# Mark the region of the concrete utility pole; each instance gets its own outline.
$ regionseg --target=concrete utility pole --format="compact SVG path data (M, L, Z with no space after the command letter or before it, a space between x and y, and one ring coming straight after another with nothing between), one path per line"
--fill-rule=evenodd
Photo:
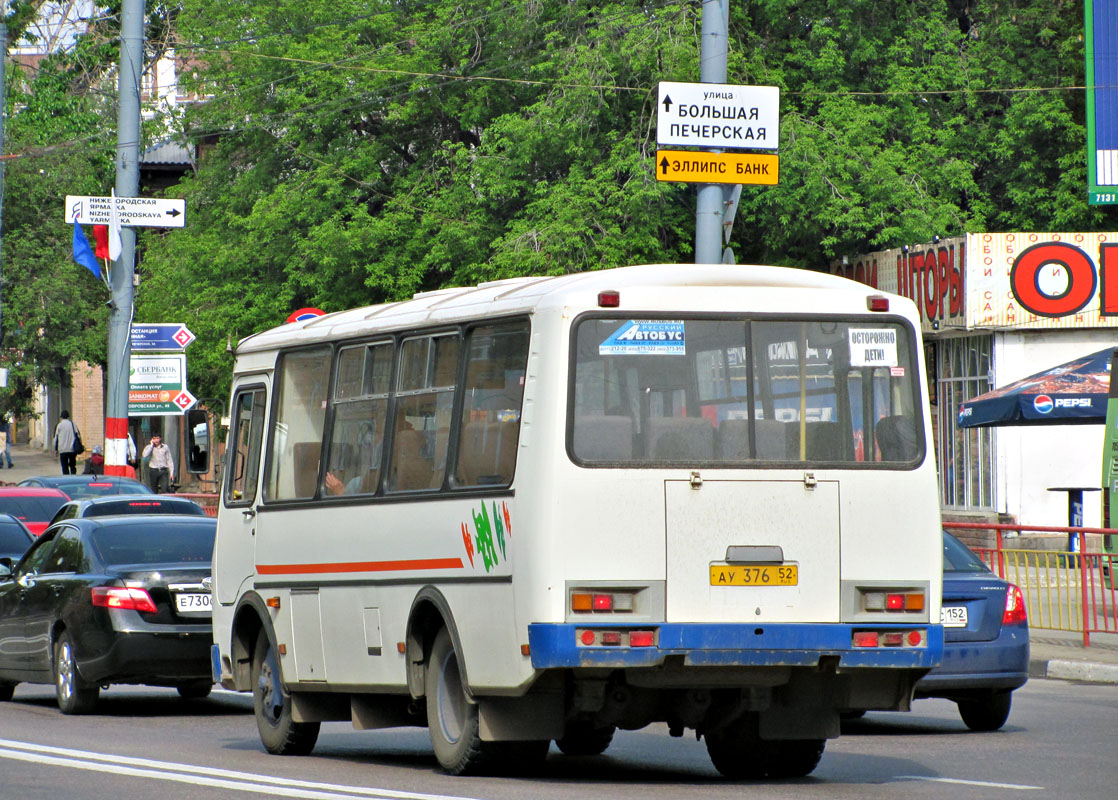
M727 83L727 49L729 0L704 0L701 31L700 81L704 83ZM696 213L695 263L700 264L715 264L722 262L723 212L725 205L723 187L716 184L703 184L698 187Z
M135 254L135 228L121 227L121 253L111 270L112 297L108 333L108 386L105 427L106 453L105 473L109 475L124 475L127 455L129 370L131 344L130 331L133 314L133 285ZM121 23L121 45L118 90L118 134L115 193L119 197L137 197L139 188L140 91L143 66L144 0L123 0Z

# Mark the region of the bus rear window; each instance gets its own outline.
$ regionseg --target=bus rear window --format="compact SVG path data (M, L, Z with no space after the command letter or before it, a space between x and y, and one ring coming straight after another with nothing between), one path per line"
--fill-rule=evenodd
M913 338L904 323L879 317L864 319L666 319L582 318L576 328L570 450L576 461L587 464L630 466L680 464L747 465L754 462L837 463L875 463L895 466L916 465L924 451Z

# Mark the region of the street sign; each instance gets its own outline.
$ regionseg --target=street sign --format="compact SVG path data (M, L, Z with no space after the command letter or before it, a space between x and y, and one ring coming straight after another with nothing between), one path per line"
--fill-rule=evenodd
M661 145L681 145L720 149L779 149L779 87L722 84L659 82L657 126L657 142Z
M153 355L133 354L130 361L129 380L129 416L141 416L154 415L158 416L181 415L198 401L186 388L186 356L182 354L171 354Z
M120 225L134 227L185 227L185 200L177 199L126 197L117 196L116 201ZM73 196L67 195L65 203L65 219L66 223L96 224L109 225L113 197Z
M182 351L197 338L184 324L174 323L167 324L163 323L147 324L134 323L131 327L131 351Z
M698 151L658 150L656 156L656 178L661 181L687 182L709 184L721 183L728 184L753 184L774 185L778 184L779 156L772 154L737 153L717 153Z
M325 315L324 311L315 307L304 307L292 312L286 319L287 323L302 321Z

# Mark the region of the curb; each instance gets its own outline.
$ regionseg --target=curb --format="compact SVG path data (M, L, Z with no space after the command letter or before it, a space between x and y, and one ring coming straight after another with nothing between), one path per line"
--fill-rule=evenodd
M1030 662L1029 669L1029 677L1093 683L1112 684L1118 683L1118 665L1084 661L1053 659L1047 661L1039 660Z

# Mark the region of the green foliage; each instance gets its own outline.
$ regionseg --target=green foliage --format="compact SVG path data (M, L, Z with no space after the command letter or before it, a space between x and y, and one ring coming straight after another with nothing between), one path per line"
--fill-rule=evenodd
M58 384L68 380L70 366L81 359L96 364L105 361L108 292L103 284L72 260L72 227L62 223L64 195L100 194L113 175L113 123L116 108L98 91L105 71L115 62L115 52L97 31L79 40L73 50L43 60L34 72L19 72L9 64L4 149L10 155L4 165L3 248L2 345L0 364L9 369L10 390L0 393L0 413L28 414L31 410L31 387L38 383ZM20 4L16 18L16 32L26 20L26 4Z
M309 304L332 310L407 297L418 291L527 274L545 275L643 262L687 262L693 258L694 189L654 179L655 87L660 80L697 81L702 8L700 0L605 1L483 0L463 4L432 0L184 0L148 3L150 50L171 45L191 66L179 75L183 87L207 98L176 117L152 120L144 130L177 129L199 146L199 168L171 192L187 200L188 228L168 231L141 230L137 320L187 322L200 339L190 349L191 385L196 394L220 399L228 390L227 343L279 323L294 309ZM1074 0L845 0L732 0L728 82L781 88L780 185L744 188L732 240L737 261L817 268L840 256L982 230L1114 230L1118 211L1086 205L1083 5ZM96 81L111 64L113 36L98 30L53 70L41 72L22 116L23 147L49 148L108 128ZM71 270L80 296L38 294L40 305L64 304L50 319L63 333L55 363L97 350L82 337L99 324L98 286L69 261L68 241L44 236L21 246L20 262ZM29 172L18 190L29 199L23 215L55 226L57 197L109 184L107 136L53 155L68 175L44 193L40 212ZM16 256L5 219L5 261Z

